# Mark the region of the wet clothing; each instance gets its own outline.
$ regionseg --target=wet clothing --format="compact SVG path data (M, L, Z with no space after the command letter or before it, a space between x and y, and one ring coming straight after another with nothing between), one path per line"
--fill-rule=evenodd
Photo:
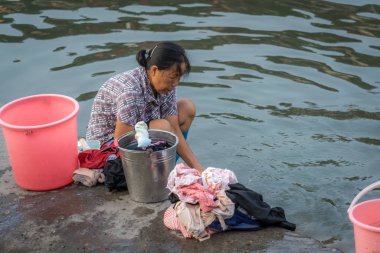
M100 183L104 183L105 177L102 169L95 169L79 168L73 172L73 176L72 177L74 181L74 183L78 184L80 183L88 187L90 187L95 186L98 182Z
M255 219L250 218L249 216L242 212L238 209L235 209L234 215L230 218L229 219L225 219L224 221L227 226L227 230L249 231L255 231L260 230L264 228L260 223L260 222ZM225 231L222 226L219 220L214 220L209 226L209 228L213 230L215 232L220 232Z
M229 230L244 230L253 231L260 230L269 226L278 226L291 230L295 230L296 225L286 220L284 210L280 207L271 208L263 199L262 195L253 191L238 183L236 177L231 170L209 167L201 174L196 170L178 163L169 175L168 179L167 188L170 190L169 199L172 204L166 211L164 215L164 223L167 228L180 231L185 238L195 238L201 241L209 238L214 233Z
M102 144L113 137L117 118L127 125L134 126L138 121L143 121L147 123L154 119L158 119L177 114L177 106L176 93L175 89L166 94L155 94L147 77L146 70L142 67L138 67L112 77L103 84L99 90L94 100L86 135L86 140L99 140Z
M215 206L214 199L218 192L227 189L229 189L228 184L237 182L237 178L232 171L226 169L214 168L210 167L208 168L200 174L197 170L189 167L180 162L170 173L168 178L167 187L171 193L175 193L179 198L182 201L189 203L195 204L201 201L202 209L204 211ZM202 178L208 178L208 183L204 183Z
M185 238L192 238L192 237L191 233L188 232L186 228L179 220L177 216L176 211L174 208L176 206L172 205L166 209L166 210L164 214L164 225L168 228L172 230L176 230L180 231Z
M210 238L210 236L205 229L206 229L206 227L201 217L201 210L200 205L195 205L180 201L175 205L175 209L176 215L178 218L178 222L183 225L188 233L194 238L199 239L197 240L202 240Z
M113 141L113 139L102 145L100 150L95 149L91 149L83 151L78 154L78 158L79 162L81 168L98 169L99 169L103 168L108 160L114 159L120 156L119 152L118 147L116 147Z
M243 185L239 183L234 184L229 184L230 189L226 190L226 194L237 206L242 208L251 216L252 216L265 226L277 226L285 228L294 231L296 227L296 225L287 221L286 219L284 210L280 207L271 208L270 205L263 201L263 198L261 194L257 193L252 190L247 188Z
M161 151L171 147L171 145L166 141L157 141L152 143L146 147L144 148L137 147L133 148L128 147L128 149L136 150L141 151L150 151L152 152Z
M105 178L105 182L104 180L105 185L109 190L110 191L122 191L127 190L127 185L122 164L121 158L118 158L113 160L107 161L103 171Z

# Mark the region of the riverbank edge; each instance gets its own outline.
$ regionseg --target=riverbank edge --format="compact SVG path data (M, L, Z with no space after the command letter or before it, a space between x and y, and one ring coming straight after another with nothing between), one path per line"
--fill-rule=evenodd
M126 192L109 192L103 184L88 188L82 185L71 184L60 189L44 192L34 192L25 190L16 185L10 164L2 132L0 136L0 235L0 252L190 252L213 252L217 253L230 252L342 252L338 249L327 247L316 240L284 229L272 227L253 232L239 232L233 231L220 233L213 235L207 240L202 242L192 239L185 239L179 232L168 230L163 224L163 213L169 205L167 201L159 203L149 204L138 203L131 200Z

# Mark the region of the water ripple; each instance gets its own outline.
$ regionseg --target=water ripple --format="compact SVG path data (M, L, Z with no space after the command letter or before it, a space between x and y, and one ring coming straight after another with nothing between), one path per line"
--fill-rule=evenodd
M269 110L271 115L283 117L300 116L326 117L338 120L364 119L380 120L380 112L370 112L362 110L357 109L345 111L333 111L325 109L303 108L294 107L286 108L282 109L272 105L267 106L255 106L256 109L263 110Z
M303 84L307 84L315 86L319 88L324 89L329 91L338 92L338 90L334 88L327 86L304 77L294 75L284 71L281 71L266 69L259 65L255 64L250 64L245 62L241 62L223 61L212 60L209 62L212 62L240 68L243 68L256 71L257 72L268 75L276 76L282 78L287 79Z

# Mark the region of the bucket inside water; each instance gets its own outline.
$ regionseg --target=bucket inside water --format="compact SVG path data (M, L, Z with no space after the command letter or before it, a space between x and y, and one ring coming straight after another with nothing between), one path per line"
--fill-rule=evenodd
M376 188L380 187L380 181L367 187L355 198L348 211L350 219L354 226L354 230L355 244L356 253L367 252L380 252L380 199L369 200L355 205L355 203L359 198L369 191Z
M77 101L72 98L66 96L54 94L40 94L26 97L15 100L3 106L0 110L0 124L2 128L16 184L25 189L40 191L56 189L66 185L72 182L72 172L78 167L77 150L77 123L76 119L79 109L79 105Z
M134 137L135 133L134 131L128 133L122 136L118 139L118 143L122 160L123 168L126 179L128 189L131 199L138 202L150 203L151 202L159 202L168 198L169 191L166 187L169 174L175 167L176 155L176 148L178 144L178 138L173 134L169 132L160 130L148 130L149 136L153 143L159 141L166 141L170 147L163 150L153 152L136 150L137 142Z

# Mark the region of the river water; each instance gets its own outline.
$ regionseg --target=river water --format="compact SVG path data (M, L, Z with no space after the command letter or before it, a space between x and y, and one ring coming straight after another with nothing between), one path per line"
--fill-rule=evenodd
M327 246L336 247L346 252L353 252L354 236L351 223L347 217L347 208L356 194L366 186L380 179L380 4L378 0L348 1L313 1L268 1L213 0L207 1L123 1L95 0L73 1L24 0L24 1L0 1L0 105L24 96L42 93L58 93L76 98L80 104L78 123L79 135L84 135L93 99L97 90L104 81L113 75L136 66L135 53L142 48L149 49L159 41L168 40L174 41L186 48L193 67L192 73L178 87L178 96L191 98L197 104L197 116L189 135L189 144L205 166L233 169L242 184L263 194L265 201L273 206L280 206L285 209L288 220L297 224L297 232L317 239ZM364 199L379 197L379 191L372 191Z

